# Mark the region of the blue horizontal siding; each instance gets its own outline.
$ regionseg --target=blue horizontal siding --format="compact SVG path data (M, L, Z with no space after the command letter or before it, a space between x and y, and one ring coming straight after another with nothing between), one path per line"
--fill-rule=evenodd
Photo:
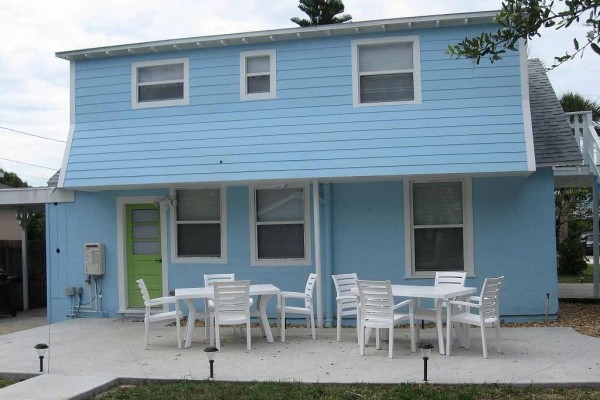
M452 60L444 53L448 45L492 26L468 26L414 31L389 32L172 52L80 61L76 63L75 111L76 125L65 180L65 186L90 186L214 181L436 173L521 171L527 168L521 102L519 52L510 52L501 62L473 67L469 60ZM420 39L423 104L364 107L352 107L351 39L418 34ZM131 109L131 62L188 57L190 61L190 106ZM261 101L241 101L239 91L239 51L273 48L277 50L277 99Z

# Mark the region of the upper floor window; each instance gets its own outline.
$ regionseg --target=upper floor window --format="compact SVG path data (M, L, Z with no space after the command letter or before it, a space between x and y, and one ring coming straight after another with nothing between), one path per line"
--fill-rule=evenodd
M353 40L352 45L353 69L353 93L355 106L421 103L420 54L418 36L405 36L400 37Z
M242 100L249 100L272 99L276 97L276 54L275 50L262 50L256 51L241 52L240 56L240 85L241 91L240 95Z
M409 248L406 254L410 254L410 271L406 270L408 276L421 277L433 276L436 271L466 271L473 276L472 247L472 214L470 180L459 180L457 181L432 181L410 182L409 186L405 218L408 222L407 243Z
M310 263L309 206L308 189L307 185L298 187L272 188L251 188L250 211L252 220L251 234L252 265L306 265Z
M171 215L172 227L172 243L171 250L174 257L174 262L224 262L226 258L226 225L225 198L224 189L218 188L204 188L200 189L175 189L176 204Z
M164 60L132 63L132 107L136 108L157 107L183 105L189 104L189 62L187 58L183 59Z

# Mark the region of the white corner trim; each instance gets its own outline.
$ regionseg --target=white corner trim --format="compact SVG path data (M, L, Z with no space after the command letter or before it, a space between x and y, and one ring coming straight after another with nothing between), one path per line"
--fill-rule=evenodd
M176 199L176 190L213 189L220 189L220 195L221 247L221 257L179 257L177 253L177 226L176 222L177 218L176 211L176 207L170 205L170 244L171 248L170 257L172 263L185 264L227 264L228 260L227 231L227 197L226 195L227 187L223 185L221 186L184 187L170 188L170 198Z
M269 49L267 50L248 51L240 52L240 98L242 101L255 100L276 99L277 91L276 85L277 81L276 75L277 71L276 64L276 49ZM246 77L247 73L246 69L247 65L246 60L251 57L258 57L260 56L269 56L270 69L269 73L270 79L270 91L265 93L259 93L247 94L247 81Z
M432 278L436 275L434 271L416 272L414 268L414 231L412 223L413 210L412 203L412 183L441 182L447 181L450 182L462 181L463 193L463 238L464 268L468 277L475 277L474 264L474 246L473 223L472 182L472 176L460 178L450 178L446 177L427 179L418 179L412 180L406 177L403 181L404 214L405 256L405 279L424 278Z
M189 58L178 58L174 59L168 59L138 62L131 63L131 99L132 109L154 108L163 107L189 105L189 88L190 84L189 79ZM137 76L139 68L146 67L167 65L171 65L174 64L183 64L183 70L184 74L183 81L184 89L183 98L181 99L160 100L143 102L138 101L138 90Z
M257 189L277 189L277 186L249 186L249 215L250 237L251 266L308 266L312 264L312 259L311 218L310 208L311 200L309 182L304 184L283 184L281 188L302 188L304 197L304 235L305 257L302 259L276 259L258 260L256 213L256 198L255 193Z
M399 105L418 104L422 104L421 76L420 55L420 41L418 35L405 35L401 36L394 36L377 38L351 40L352 76L353 106L358 107L383 106ZM403 42L412 42L413 46L413 68L414 100L408 101L404 101L360 103L360 77L358 57L359 57L358 50L359 46L364 45L371 45L389 43L400 43Z
M530 105L529 83L527 42L523 39L519 39L520 66L521 82L522 104L524 129L526 153L527 153L527 161L528 171L532 172L536 171L535 152Z
M161 244L163 296L168 296L169 289L168 286L168 276L167 247L166 210L160 201L165 197L159 196L129 196L127 197L117 197L116 201L117 205L117 255L119 312L123 313L124 310L128 310L127 299L126 248L126 219L125 206L129 204L139 204L160 203ZM164 305L163 309L168 311L168 305Z
M70 61L69 101L70 105L69 116L69 131L66 145L64 150L62 162L57 185L58 188L63 188L71 148L75 127L75 90L76 78L75 61Z

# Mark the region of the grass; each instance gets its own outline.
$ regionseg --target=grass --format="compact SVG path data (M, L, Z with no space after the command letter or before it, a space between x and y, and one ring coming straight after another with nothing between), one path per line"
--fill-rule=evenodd
M580 275L558 275L558 283L581 283ZM584 283L593 283L593 264L587 264L587 268L584 271L582 275L584 278Z
M2 388L10 385L15 383L17 382L6 380L0 380L0 388Z
M182 381L168 384L154 383L120 386L96 397L103 400L140 400L144 399L167 400L183 399L188 400L232 399L243 400L272 399L276 400L315 399L329 400L408 399L414 400L425 399L431 400L442 399L457 400L528 399L551 399L555 400L570 399L600 399L600 390L592 388L570 388L520 387L489 385L455 385L451 386L441 385L415 384L383 385L359 384L343 385L308 384L289 382L256 382L238 383L205 381L197 382Z

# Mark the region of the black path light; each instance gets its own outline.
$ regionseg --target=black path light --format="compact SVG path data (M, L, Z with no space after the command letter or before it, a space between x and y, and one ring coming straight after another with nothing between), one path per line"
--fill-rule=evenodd
M40 368L39 372L43 372L43 360L46 352L49 347L49 346L43 343L39 343L41 344L36 344L34 347L36 350L38 354L40 362Z
M429 356L434 346L433 344L426 342L420 342L418 346L421 352L422 358L423 356L424 366L424 377L423 381L426 382L428 381L427 376L427 362L429 358Z
M214 379L214 371L213 366L216 355L219 351L219 349L214 346L210 346L205 348L204 352L205 352L209 361L210 367L210 379Z

